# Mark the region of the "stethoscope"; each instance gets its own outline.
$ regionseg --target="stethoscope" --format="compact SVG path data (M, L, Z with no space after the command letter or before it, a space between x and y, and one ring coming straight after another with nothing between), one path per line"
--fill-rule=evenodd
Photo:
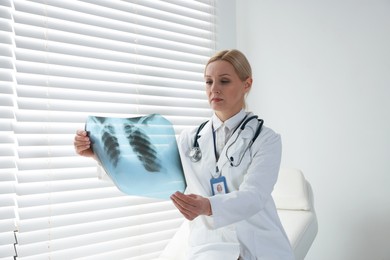
M262 126L264 122L262 119L258 119L258 116L252 116L248 118L245 117L243 120L233 132L234 133L238 128L239 130L234 141L227 147L225 155L229 159L231 167L237 167L240 165L245 154L251 147L261 132ZM245 128L246 124L256 118L259 122L258 126L254 135L250 142L244 151L239 159L235 162L233 155L229 157L228 154L229 149L235 144L238 138L241 133ZM188 155L192 162L196 162L200 161L202 157L202 153L199 146L198 141L200 132L208 121L206 121L199 126L195 135L193 146L190 151ZM213 130L214 144L214 150L216 155L216 149L214 132Z

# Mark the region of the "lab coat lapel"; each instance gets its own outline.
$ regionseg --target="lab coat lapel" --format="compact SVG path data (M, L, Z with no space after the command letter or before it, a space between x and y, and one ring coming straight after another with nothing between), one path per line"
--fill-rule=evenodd
M214 151L214 143L211 122L208 122L202 130L200 131L199 136L198 143L202 153L202 158L201 160L203 168L207 169L209 170L211 174L215 174L215 169L216 161Z

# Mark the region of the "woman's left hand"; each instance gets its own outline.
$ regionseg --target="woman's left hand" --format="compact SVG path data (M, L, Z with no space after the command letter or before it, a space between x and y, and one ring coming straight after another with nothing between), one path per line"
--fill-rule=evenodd
M211 206L209 199L206 198L199 195L191 194L187 195L180 192L176 192L170 196L174 204L184 216L185 218L189 220L193 220L194 219L200 215L205 215L209 216L212 215Z

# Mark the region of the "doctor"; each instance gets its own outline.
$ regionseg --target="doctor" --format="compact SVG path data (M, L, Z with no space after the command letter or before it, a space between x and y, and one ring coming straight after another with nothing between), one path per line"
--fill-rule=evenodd
M186 193L175 192L171 197L173 203L188 221L181 228L187 230L188 239L179 239L185 249L185 259L208 260L256 260L260 259L275 260L289 260L294 258L291 246L279 219L271 193L277 180L281 157L281 137L270 129L262 125L262 120L258 120L253 114L245 111L245 98L252 86L252 74L250 64L244 55L237 50L226 50L215 54L206 65L204 75L208 100L214 114L208 122L191 130L182 132L178 144L187 183ZM225 194L221 194L214 188L222 185Z
M183 131L178 142L179 150L186 179L187 187L185 194L178 192L172 194L171 198L174 204L187 220L163 253L164 259L174 260L294 260L290 244L279 219L271 193L277 180L281 157L281 143L280 136L262 124L263 122L251 113L245 111L245 98L252 86L252 74L250 65L244 55L236 50L226 50L213 55L206 65L204 75L208 100L214 113L210 120L200 126L188 131ZM76 152L81 156L96 157L90 147L90 141L85 131L79 130L75 137L74 144Z

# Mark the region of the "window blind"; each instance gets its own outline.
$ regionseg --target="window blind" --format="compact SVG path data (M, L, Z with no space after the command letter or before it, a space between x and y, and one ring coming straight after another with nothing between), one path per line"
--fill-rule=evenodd
M16 208L15 199L16 168L15 159L15 140L12 128L12 124L14 120L14 110L15 102L13 89L15 85L14 48L12 21L12 7L10 1L3 1L0 5L0 72L0 259L12 259L16 254L14 247L16 241L14 233L15 229Z
M203 70L205 62L215 49L214 1L195 1L173 0L166 1L72 0L65 1L55 0L14 0L1 2L1 25L6 28L4 35L8 35L8 43L2 43L2 63L10 65L1 71L1 77L6 79L1 91L1 113L5 115L0 124L5 126L1 133L1 184L8 188L6 193L0 192L2 208L10 210L9 218L1 221L11 221L10 226L2 230L2 234L14 233L15 228L12 224L16 222L16 259L153 259L158 256L183 220L171 202L133 196L126 196L110 183L97 179L96 164L92 159L77 156L74 151L73 142L75 131L83 128L86 117L90 115L132 117L154 113L160 113L172 122L178 135L184 128L200 124L211 115L203 87ZM7 242L13 250L14 237Z

